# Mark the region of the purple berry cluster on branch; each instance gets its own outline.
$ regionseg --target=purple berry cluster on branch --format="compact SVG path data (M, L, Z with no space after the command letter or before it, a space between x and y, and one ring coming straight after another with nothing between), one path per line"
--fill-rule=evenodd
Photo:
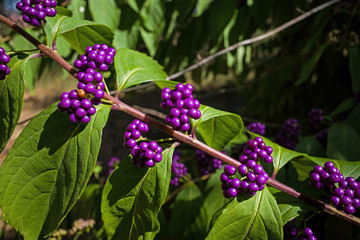
M187 175L187 168L184 163L179 162L181 156L181 152L175 150L172 159L172 163L171 172L172 176L171 177L170 184L177 186L179 185L179 179Z
M266 125L259 122L252 122L254 123L250 123L247 127L247 131L248 130L253 133L260 135L265 135L266 129Z
M56 16L57 12L56 8L57 4L56 0L22 0L16 4L16 8L22 13L23 17L22 16L23 21L35 27L39 27L41 25L41 21L44 21L46 17L52 17Z
M342 210L346 213L351 214L355 213L356 209L360 207L360 183L356 181L353 177L348 177L344 178L339 169L336 168L332 162L329 161L324 164L324 167L317 165L310 173L310 178L309 182L310 186L323 190L323 189L327 189L331 191L331 196L330 201L338 210Z
M257 191L263 190L268 179L269 179L269 175L264 171L263 167L259 164L261 159L263 159L265 163L272 163L273 159L271 155L273 151L271 147L266 145L261 137L256 137L255 140L248 140L247 145L244 149L243 153L240 154L239 159L241 163L237 170L236 167L230 165L226 165L223 172L220 177L222 183L221 188L222 188L224 197L227 198L234 197L244 192L246 192L251 196L255 195ZM232 177L236 174L236 169L242 177L241 179Z
M79 90L74 90L69 93L64 92L61 96L61 99L58 105L58 110L68 112L70 115L70 120L73 122L81 122L87 124L91 119L89 118L97 112L93 105L99 105L104 95L105 84L104 82L102 73L96 71L96 70L105 71L108 69L108 65L113 63L113 58L115 55L116 50L114 48L110 48L105 44L96 44L92 47L90 46L86 48L86 54L79 57L81 58L74 62L74 66L80 70L77 76L79 82L77 86Z
M60 97L60 101L57 105L59 111L63 112L67 112L69 115L70 121L75 123L80 122L84 124L86 124L90 122L91 118L91 116L95 114L96 113L96 109L93 105L91 100L85 98L85 94L83 90L73 90L68 93L69 92L63 92Z
M0 47L0 80L4 80L6 77L6 75L10 74L10 69L6 64L10 62L10 58L5 52L4 48Z
M132 163L137 165L137 166L142 168L145 167L154 167L156 163L161 162L162 158L162 147L158 145L158 143L154 141L137 143L136 139L137 141L141 137L141 133L146 133L149 129L148 124L144 123L137 119L135 119L132 123L128 125L127 129L124 135L124 145L130 149L132 157Z
M295 149L296 143L301 133L301 126L298 121L297 119L291 118L290 118L283 124L282 129L275 137L275 142L282 146L292 150Z
M323 120L323 111L320 109L313 108L308 114L308 128L311 134L318 132L320 130L321 124Z
M202 176L205 175L213 173L218 169L221 169L222 167L222 161L206 154L206 153L200 150L196 149L195 152L195 158L198 160L200 168L200 172ZM225 151L221 151L224 153L225 153Z
M178 83L173 91L172 89L166 87L162 89L161 97L162 99L160 107L165 110L170 108L170 113L165 120L166 124L171 125L174 130L185 132L190 130L190 118L197 119L201 118L201 111L199 110L200 104L199 100L193 98L192 92L194 87L190 84L186 84Z
M285 224L283 228L284 230L284 240L317 240L317 239L314 235L312 229L308 227L306 227L303 229L299 227L298 228L293 220L290 220L289 222Z

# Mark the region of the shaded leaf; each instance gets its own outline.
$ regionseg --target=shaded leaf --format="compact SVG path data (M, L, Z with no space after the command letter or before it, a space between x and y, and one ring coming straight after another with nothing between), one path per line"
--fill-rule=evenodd
M320 157L326 157L326 153L320 142L313 136L308 136L301 139L300 140L295 149L296 151L309 154L310 155Z
M170 225L170 234L172 238L176 240L189 239L202 239L206 236L206 232L208 220L208 214L207 216L206 206L204 206L204 197L202 193L198 187L194 184L190 184L180 192L177 196L171 213L169 225Z
M355 161L359 160L357 149L360 144L360 138L355 129L349 125L345 123L336 123L331 126L328 134L327 145L327 157L339 160Z
M0 80L0 114L0 153L7 143L13 133L21 114L23 104L24 88L25 67L29 57L21 59L17 56L13 56L8 66L11 70L10 74L3 80Z
M311 57L304 65L301 70L299 79L295 84L295 85L299 85L304 82L308 80L311 75L312 74L315 67L320 58L328 45L329 44L325 43L324 44L317 48L317 50L313 53L312 53Z
M166 197L168 191L171 175L172 155L175 147L172 147L163 151L163 160L152 168L146 169L137 167L136 165L132 164L129 158L120 162L118 168L114 170L106 182L103 192L101 208L105 229L110 239L153 239L160 228L159 222L157 218L158 213Z
M351 75L352 83L352 88L354 93L360 91L360 67L359 69L360 61L360 47L355 47L357 48L350 48L349 51L349 66Z
M62 221L80 197L91 175L96 162L101 142L102 130L107 120L110 109L109 105L100 105L88 125L70 123L68 114L59 112L55 103L49 108L45 110L32 119L17 139L0 169L0 201L3 214L7 222L22 233L25 239L43 239L56 230Z
M333 118L339 114L347 111L351 109L355 104L355 99L353 98L346 98L330 113L330 116Z
M360 136L360 105L358 105L351 111L345 120L345 124L346 123L353 127L356 131L359 136Z

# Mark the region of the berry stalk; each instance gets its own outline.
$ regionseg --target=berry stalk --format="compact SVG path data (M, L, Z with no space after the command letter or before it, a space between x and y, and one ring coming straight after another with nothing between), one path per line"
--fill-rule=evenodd
M154 119L142 112L124 103L105 92L104 98L113 102L112 110L119 110L129 114L138 119L157 128L171 136L176 138L182 142L202 151L209 155L221 160L226 163L235 166L236 168L242 163L216 150L197 140L178 131L174 131L171 127L164 124ZM321 211L334 215L358 226L360 226L360 219L352 215L344 213L329 205L321 201L315 200L298 192L294 189L273 179L268 179L267 184L289 195L313 205ZM11 20L0 14L0 21L20 34L47 56L55 61L73 76L77 78L77 71L55 51L40 42Z

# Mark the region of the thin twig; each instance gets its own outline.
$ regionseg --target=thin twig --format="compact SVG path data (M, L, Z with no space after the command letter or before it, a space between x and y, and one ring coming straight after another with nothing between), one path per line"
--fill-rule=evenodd
M161 119L165 119L166 118L166 114L164 114L160 112L153 109L142 107L137 105L133 105L133 107L147 114L149 114L157 117Z
M197 149L201 150L211 156L221 160L226 163L238 167L240 162L229 156L221 152L210 147L209 146L178 131L174 131L170 126L164 124L140 111L126 104L110 95L105 92L104 98L113 102L112 110L120 110L164 132L171 136L176 138L180 141ZM347 214L321 201L313 199L278 181L270 178L267 182L267 185L271 186L287 194L303 201L315 207L321 211L334 215L358 226L360 226L360 219L350 214ZM0 21L12 28L34 45L46 55L54 60L73 76L75 79L77 75L77 71L57 53L38 41L11 20L0 14Z
M263 40L269 38L299 22L324 9L342 0L333 0L314 8L307 12L291 20L272 30L266 33L253 38L247 39L234 44L207 57L195 64L190 66L183 70L167 77L167 80L175 79L189 72L202 66L216 58L236 49L241 46L249 45Z

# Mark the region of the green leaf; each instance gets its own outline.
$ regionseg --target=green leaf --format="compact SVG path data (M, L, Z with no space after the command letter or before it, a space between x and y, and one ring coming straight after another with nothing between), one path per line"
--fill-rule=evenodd
M65 40L69 42L72 47L78 52L82 54L84 53L87 46L92 46L97 43L111 45L113 40L113 33L108 26L101 24L97 24L91 21L81 20L69 17L63 17L56 34L63 36Z
M355 47L357 48L350 48L349 51L349 66L351 75L352 83L352 88L354 93L360 91L360 67L359 69L360 61L360 47Z
M0 80L0 133L0 153L7 143L11 136L16 126L21 114L23 103L24 90L25 64L29 58L20 59L16 56L13 56L8 66L11 70L10 74L3 80Z
M96 162L101 142L102 130L107 120L110 109L110 105L101 105L97 108L97 112L88 125L76 124L69 121L68 114L59 112L55 103L49 108L45 110L32 119L17 139L0 169L0 202L5 220L23 234L25 239L42 239L47 237L56 230L62 221L80 197L91 175Z
M207 212L208 220L209 220L208 224L210 224L211 217L219 210L226 205L229 201L229 199L223 197L223 194L221 188L220 176L223 171L221 168L214 173L212 175L207 182L204 189L204 194L205 198L204 207Z
M346 123L353 127L356 131L359 136L360 136L360 120L359 122L360 116L360 105L358 105L351 111L345 120L345 124Z
M339 169L344 176L345 177L351 176L355 178L356 180L360 175L360 161L355 162L343 161L337 161L332 159L322 158L313 157L309 157L309 159L313 161L316 165L319 165L324 166L324 164L325 162L330 161L334 163L335 167Z
M162 67L154 60L148 56L142 53L137 52L133 50L127 49L121 49L117 51L115 57L114 62L117 75L117 87L118 91L120 91L131 86L143 83L154 81L165 80L167 76Z
M71 0L68 5L68 9L72 10L72 17L76 19L84 19L85 17L86 0Z
M302 138L297 145L295 150L299 152L306 153L313 156L322 157L326 157L326 153L325 150L319 141L313 136L308 136L303 138Z
M355 104L355 99L353 98L346 98L331 112L330 117L332 117L333 118L341 113L345 112L351 109L352 109Z
M106 25L111 29L114 30L118 27L120 19L120 9L117 8L115 0L100 0L102 1L94 0L90 0L88 1L89 7L89 9L93 18L95 22L100 23Z
M206 236L206 232L208 221L207 211L204 207L204 197L202 193L195 183L190 185L183 189L181 191L177 196L174 203L171 214L169 223L170 229L169 228L171 237L175 240L190 239L202 239Z
M139 14L132 9L127 5L124 5L121 10L120 23L119 28L115 30L115 34L113 43L115 48L117 49L124 48L136 49L138 43L139 35L139 30L141 26L141 18Z
M172 155L175 147L171 147L163 152L163 160L154 167L149 169L139 168L135 165L131 163L130 158L123 160L110 176L105 185L103 192L101 208L105 229L110 239L153 239L160 228L157 218L158 213L166 197L168 191L171 175Z
M142 19L142 26L140 30L141 35L148 49L151 56L155 55L159 40L165 26L164 8L161 0L146 0L143 5L140 11L140 15Z
M278 204L279 209L281 213L282 219L283 224L285 224L292 219L297 218L295 217L299 216L299 211L300 213L301 209L299 206L294 206L287 204Z
M198 17L202 15L205 10L206 12L206 10L209 6L212 1L213 0L198 0L196 5L195 12L193 15L194 17Z
M345 123L336 123L331 126L328 134L327 147L327 157L332 158L337 160L341 160L354 161L359 160L358 155L357 149L360 145L360 138L355 129L349 125Z
M39 72L41 65L42 60L41 58L37 58L35 59L29 59L29 61L26 61L25 69L24 78L26 81L26 86L27 88L33 96L35 89L35 81L37 80L39 73Z
M162 89L163 88L167 87L173 90L174 88L175 90L175 86L180 82L165 80L159 80L161 81L156 81L155 83L158 87Z
M223 209L210 231L206 239L212 240L221 239L247 239L251 240L262 239L282 239L283 233L282 225L283 226L281 214L276 201L266 186L264 190L251 197L244 196L233 200Z
M243 122L240 116L235 114L219 110L203 105L201 105L200 110L202 114L201 118L197 122L197 129L203 138L206 144L218 150L223 150L226 145L232 140L242 133L244 126Z
M301 70L299 80L294 84L297 86L304 82L308 80L311 74L312 74L315 67L320 58L328 45L329 44L325 43L324 44L317 48L318 49L314 52L312 52L311 57L304 65Z

